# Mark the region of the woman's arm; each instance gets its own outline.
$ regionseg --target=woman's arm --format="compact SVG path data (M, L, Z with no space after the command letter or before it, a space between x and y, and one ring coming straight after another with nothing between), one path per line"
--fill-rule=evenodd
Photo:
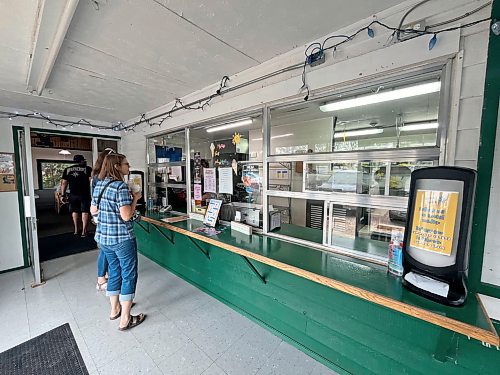
M119 211L120 209L120 214L121 218L125 221L129 221L133 216L135 212L136 208L137 201L142 197L141 192L137 192L132 194L133 198L132 197L132 202L130 205L126 205L120 206Z

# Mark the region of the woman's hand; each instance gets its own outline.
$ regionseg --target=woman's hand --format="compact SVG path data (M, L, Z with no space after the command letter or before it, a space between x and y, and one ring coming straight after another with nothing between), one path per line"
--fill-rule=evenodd
M132 193L133 200L137 202L142 196L142 195L141 191L137 191L139 192Z

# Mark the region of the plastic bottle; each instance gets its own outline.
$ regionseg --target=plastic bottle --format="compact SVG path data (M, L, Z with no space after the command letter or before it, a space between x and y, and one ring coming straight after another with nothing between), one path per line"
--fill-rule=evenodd
M389 246L389 251L388 272L394 275L399 276L403 276L403 254L402 250L403 246L403 237L404 233L400 230L393 230L391 236L391 240Z

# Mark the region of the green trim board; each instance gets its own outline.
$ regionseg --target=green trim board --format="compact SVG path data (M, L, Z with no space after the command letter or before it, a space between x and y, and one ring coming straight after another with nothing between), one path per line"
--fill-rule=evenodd
M21 158L19 153L19 149L20 151L18 138L20 130L21 132L25 128L15 126L12 129L14 149L15 157L17 186L18 198L20 221L21 235L22 241L23 253L24 267L28 267L29 265L28 248L26 234L26 223L25 219L24 198L22 179L21 162Z
M149 213L143 219L156 226L160 226L243 256L308 279L326 286L368 301L463 334L496 346L500 346L500 340L482 306L474 294L470 294L466 304L460 308L444 306L416 295L401 286L401 279L393 277L386 272L386 268L335 254L320 251L266 236L259 235L245 236L227 229L215 236L208 237L196 231L204 225L199 221L190 219L170 224L160 221L166 215ZM174 240L172 245L177 246Z
M500 286L495 285L486 283L481 283L478 289L478 293L490 296L495 298L499 298L500 300Z
M469 282L471 291L479 291L481 287L481 281L488 213L489 208L496 135L499 109L500 89L500 66L498 62L500 58L500 37L493 34L490 29L484 93L478 157L476 197L472 225L469 277ZM500 0L493 0L491 17L493 23L500 19Z
M157 263L252 319L264 327L335 370L340 368L349 373L378 374L398 373L413 374L429 373L450 374L467 374L472 373L495 374L500 364L500 352L495 348L489 348L476 341L424 321L381 306L260 262L253 262L258 271L265 276L267 283L263 284L254 274L239 255L208 243L203 244L210 254L209 260L193 245L186 235L175 232L173 245L155 230L148 233L139 226L135 227L140 252ZM233 240L244 245L255 238L236 235ZM171 298L175 301L175 289L167 287L162 298ZM277 251L283 253L291 244L286 243ZM349 266L340 264L341 272L349 272ZM218 236L230 236L228 229ZM160 231L173 232L158 225ZM179 229L182 223L176 223L174 228ZM224 324L222 316L218 323Z
M22 266L18 267L10 269L0 271L0 274L11 272L27 268L29 266Z

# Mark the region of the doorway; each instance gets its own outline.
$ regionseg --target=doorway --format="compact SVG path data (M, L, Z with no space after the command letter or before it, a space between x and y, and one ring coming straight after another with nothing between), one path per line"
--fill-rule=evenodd
M96 249L97 245L94 239L95 227L90 221L90 215L86 215L86 231L83 232L82 212L77 212L81 207L70 206L71 182L63 195L61 182L65 168L70 168L79 164L73 160L84 157L86 166L92 168L97 154L107 147L117 149L118 141L66 134L57 134L31 131L31 149L35 196L35 204L37 215L39 254L41 262L65 256ZM76 217L77 226L75 231L72 215ZM79 184L90 183L84 178Z

